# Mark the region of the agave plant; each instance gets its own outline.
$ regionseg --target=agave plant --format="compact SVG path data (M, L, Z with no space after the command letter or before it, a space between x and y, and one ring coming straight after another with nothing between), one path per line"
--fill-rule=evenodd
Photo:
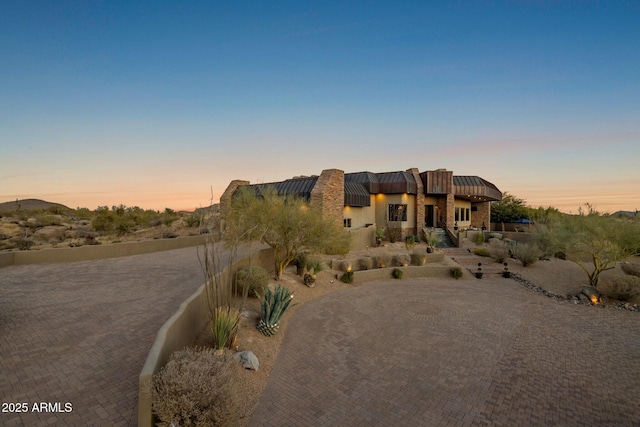
M273 292L268 287L265 291L264 297L260 299L261 309L261 319L257 325L257 329L266 336L271 336L275 334L279 327L279 320L288 308L293 307L290 304L293 298L293 293L288 289L278 285Z

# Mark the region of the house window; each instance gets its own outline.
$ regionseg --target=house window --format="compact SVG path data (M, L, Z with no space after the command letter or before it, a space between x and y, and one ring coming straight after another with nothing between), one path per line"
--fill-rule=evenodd
M470 221L470 210L471 209L467 208L465 210L465 221Z
M407 221L407 204L389 204L389 212L388 221Z
M344 226L344 227L349 228L351 228L351 218L344 218L343 222Z
M454 218L456 222L462 220L460 216L460 214L461 208L457 207L455 207L455 213Z

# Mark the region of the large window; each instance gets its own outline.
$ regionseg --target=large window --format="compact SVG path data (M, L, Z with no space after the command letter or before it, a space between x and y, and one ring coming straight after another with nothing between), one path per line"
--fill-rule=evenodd
M407 204L389 204L389 212L388 221L407 221Z

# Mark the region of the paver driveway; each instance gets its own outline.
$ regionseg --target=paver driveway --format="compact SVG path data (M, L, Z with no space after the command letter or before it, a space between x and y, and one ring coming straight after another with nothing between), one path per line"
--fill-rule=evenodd
M308 302L291 317L281 349L265 390L250 422L251 426L625 426L640 426L640 316L636 313L574 305L555 301L525 289L512 280L497 278L484 280L417 279L367 284Z
M0 426L74 425L79 426L128 426L137 424L137 408L138 376L159 328L204 281L194 247L163 252L121 258L61 264L14 266L0 269L0 402L5 403L29 403L29 414L0 413ZM32 413L33 403L60 403L63 411L67 402L72 404L72 413Z

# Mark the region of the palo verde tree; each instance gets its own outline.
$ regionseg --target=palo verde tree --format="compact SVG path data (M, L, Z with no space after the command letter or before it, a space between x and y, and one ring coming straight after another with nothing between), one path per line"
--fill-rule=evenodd
M275 251L275 263L276 279L280 278L285 268L301 253L306 251L330 253L344 255L349 251L350 235L338 224L322 217L321 213L311 207L302 198L291 196L280 196L273 187L262 187L259 195L255 193L255 188L243 188L238 189L238 194L234 195L231 212L226 220L227 234L231 239L240 237L241 240L257 240L270 246Z
M544 224L538 223L536 227L536 237L542 245L555 251L560 251L565 253L568 259L574 262L584 270L588 277L590 285L598 286L601 272L615 268L617 262L640 252L640 226L627 219L615 218L600 214L587 204L587 210L580 209L578 215L557 214L548 216Z

